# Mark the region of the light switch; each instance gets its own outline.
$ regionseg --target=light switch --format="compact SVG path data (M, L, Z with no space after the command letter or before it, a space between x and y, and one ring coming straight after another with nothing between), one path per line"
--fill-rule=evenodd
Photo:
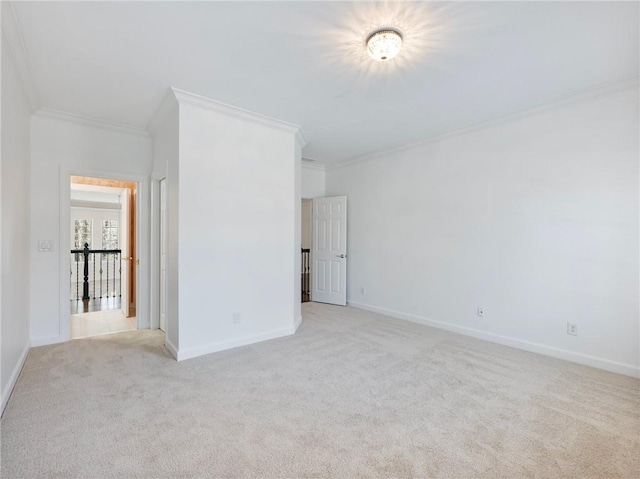
M53 249L53 242L50 240L39 240L38 243L38 252L51 252Z

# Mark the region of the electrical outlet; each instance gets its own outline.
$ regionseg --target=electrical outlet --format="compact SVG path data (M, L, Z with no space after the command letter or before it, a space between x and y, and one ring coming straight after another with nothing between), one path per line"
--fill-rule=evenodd
M578 334L578 327L577 323L575 323L567 322L567 334L570 335L577 336Z
M482 307L478 307L477 310L477 316L481 318L485 317L484 316L484 308Z
M238 324L241 323L241 317L240 312L234 312L233 315L233 322L234 324Z
M50 252L53 250L52 241L50 240L39 240L38 243L38 252Z
M366 289L367 288L363 287L361 289L361 295L365 295L366 293Z

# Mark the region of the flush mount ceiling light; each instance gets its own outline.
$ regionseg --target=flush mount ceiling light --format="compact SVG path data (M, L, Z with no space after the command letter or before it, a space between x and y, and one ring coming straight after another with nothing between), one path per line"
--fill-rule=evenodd
M397 30L386 28L373 32L366 41L367 51L374 60L382 62L390 60L398 54L402 46L402 36Z

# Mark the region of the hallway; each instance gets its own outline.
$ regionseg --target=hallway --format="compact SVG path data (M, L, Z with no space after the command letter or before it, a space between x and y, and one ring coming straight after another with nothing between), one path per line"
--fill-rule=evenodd
M71 302L70 311L72 315L75 314L88 313L100 311L117 310L121 309L121 297L117 296L118 297L110 297L96 298L85 301L81 300L76 301L72 300Z
M137 329L137 321L136 317L125 318L120 308L108 310L96 311L79 314L71 314L71 339L76 339L107 334L117 332L129 331Z

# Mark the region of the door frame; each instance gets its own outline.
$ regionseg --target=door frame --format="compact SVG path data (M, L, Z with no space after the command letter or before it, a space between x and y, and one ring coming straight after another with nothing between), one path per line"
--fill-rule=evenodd
M159 329L160 323L160 213L160 181L167 178L164 173L160 176L152 176L151 182L150 201L151 208L150 221L150 267L150 329ZM167 327L165 324L165 335L167 335Z
M164 222L165 235L167 234L166 200L167 192L167 179L164 175L163 177L152 182L152 189L156 189L157 198L155 203L156 207L152 208L153 214L152 225L153 237L152 241L153 247L152 277L153 291L157 291L157 300L155 294L152 299L152 310L155 314L152 315L151 322L152 329L161 329L166 335L167 325L166 317L163 331L161 327L162 323L162 319L163 299L165 315L167 311L167 286L166 275L164 286L165 292L162 291L162 227ZM165 215L163 218L162 207L163 200L165 203ZM162 193L162 186L163 181L165 186L164 199ZM168 239L165 236L164 240L166 247Z
M131 232L130 203L132 200L132 191L129 189L124 189L120 197L120 221L119 232L122 239L120 243L121 255L121 267L120 278L124 280L125 287L121 289L121 310L125 318L129 318L130 304L131 281L135 286L135 281L130 277L131 268L136 265L131 265L131 260L137 257L131 249ZM125 260L125 267L122 269L122 261ZM134 238L137 231L134 231ZM136 271L137 267L132 270ZM122 272L124 269L124 276Z
M82 176L127 181L137 183L136 217L135 222L136 234L135 257L141 261L135 272L135 279L137 287L136 302L136 315L137 329L150 329L150 299L150 269L149 206L150 202L149 183L149 178L143 175L98 169L61 165L59 181L60 200L59 257L59 329L61 341L70 341L70 292L68 287L62 286L68 283L71 260L68 246L70 242L70 176Z
M312 267L313 262L312 258L313 246L313 203L314 197L306 197L302 196L300 200L301 204L300 225L301 237L303 224L302 219L302 204L305 200L309 201L310 206L310 210L309 212L310 216L309 220L310 232L309 230L310 242L309 267L309 302L313 302L311 281L313 268ZM303 268L300 268L301 273ZM301 240L301 246L302 244L302 238Z

